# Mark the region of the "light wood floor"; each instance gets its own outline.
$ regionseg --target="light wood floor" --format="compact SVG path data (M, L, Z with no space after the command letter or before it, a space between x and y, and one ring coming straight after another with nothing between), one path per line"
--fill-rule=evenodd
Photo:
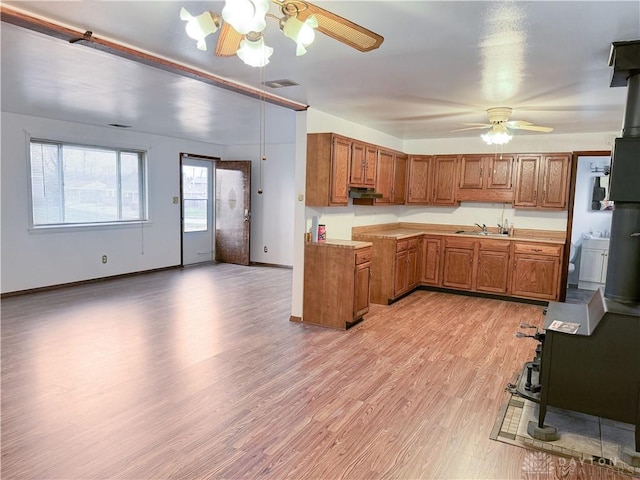
M390 306L374 306L364 321L346 333L290 322L291 270L218 264L149 274L6 299L2 300L2 479L65 479L250 478L339 479L523 478L522 467L527 451L488 439L500 406L506 400L505 386L533 352L534 341L513 337L520 322L542 323L542 307L419 290ZM614 478L610 472L594 468L582 472L580 478Z

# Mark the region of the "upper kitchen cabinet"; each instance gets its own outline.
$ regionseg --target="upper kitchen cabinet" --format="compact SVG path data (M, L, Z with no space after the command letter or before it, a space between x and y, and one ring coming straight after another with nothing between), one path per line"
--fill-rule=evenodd
M372 188L375 186L376 172L376 167L378 151L376 146L371 145L360 142L352 140L351 150L350 171L349 186L355 187Z
M375 204L404 204L406 199L406 181L407 155L398 152L382 149L378 149L376 172L375 191L383 196L375 200Z
M459 168L459 179L457 195L457 201L508 202L512 202L514 197L513 189L514 155L465 155L460 159Z
M449 205L454 205L458 203L456 195L458 156L454 155L443 155L429 156L419 155L409 157L408 174L408 192L407 203L414 204Z
M568 153L553 154L518 155L516 163L516 179L515 186L514 207L523 208L566 209L568 198L568 186L571 157Z
M318 133L316 134L308 134L307 139L306 197L306 206L348 206L348 191L349 175L352 151L352 143L351 139L330 133Z

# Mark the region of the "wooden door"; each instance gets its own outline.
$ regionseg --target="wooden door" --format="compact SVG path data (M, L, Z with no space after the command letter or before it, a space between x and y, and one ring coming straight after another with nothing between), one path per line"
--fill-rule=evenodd
M477 263L476 286L476 291L504 294L507 292L508 281L509 255L508 251L489 251L480 249L478 253Z
M350 172L350 176L349 185L356 187L365 187L365 166L366 162L365 155L365 145L358 142L353 142L351 145Z
M376 175L376 166L378 153L378 149L374 146L368 144L365 148L365 160L364 183L364 187L375 187Z
M420 204L427 204L431 203L432 194L431 177L431 156L410 156L408 162L408 194L407 203Z
M514 261L511 294L517 296L521 296L546 300L555 300L557 296L558 281L560 266L560 258L549 256L537 255L515 254Z
M568 193L568 182L570 162L571 157L568 153L564 155L545 155L542 161L542 185L543 191L540 206L544 208L553 208L564 209L567 207Z
M433 179L433 192L432 203L436 205L453 205L457 204L455 195L457 182L457 166L458 160L457 156L434 156Z
M539 168L541 157L540 155L519 155L517 159L516 181L514 201L513 205L519 207L537 207Z
M444 258L443 279L443 285L450 287L470 290L472 285L472 278L474 251L473 249L451 248L445 248Z
M349 171L351 152L351 142L347 139L339 137L334 137L333 144L331 161L330 184L330 192L329 205L348 205L348 191Z
M369 293L370 271L370 263L365 263L356 266L355 277L354 302L354 320L368 312L369 308Z
M483 157L475 155L466 155L461 158L460 165L460 178L458 188L462 190L468 190L483 189Z
M488 189L505 189L510 190L513 186L513 171L514 157L510 155L493 155L495 156L485 157L486 173L487 178L486 187Z
M378 153L376 168L376 192L382 194L382 197L375 200L375 203L390 203L392 198L394 163L394 153L389 151L379 150Z
M440 253L441 239L437 237L432 237L424 236L422 243L422 253L421 257L422 261L421 278L421 282L430 285L440 285Z
M407 157L406 155L396 154L394 162L394 185L392 191L392 203L397 204L404 204L406 201L406 187Z
M217 161L215 168L216 202L215 211L215 257L217 262L231 263L243 265L249 265L250 259L250 218L251 198L250 194L251 188L251 161Z

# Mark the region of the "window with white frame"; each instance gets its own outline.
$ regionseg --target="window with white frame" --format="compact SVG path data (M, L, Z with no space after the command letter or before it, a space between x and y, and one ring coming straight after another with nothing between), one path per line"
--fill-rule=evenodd
M30 166L32 209L32 226L39 227L129 222L146 220L145 165L146 155L144 151L126 149L80 145L53 141L32 139L30 143Z

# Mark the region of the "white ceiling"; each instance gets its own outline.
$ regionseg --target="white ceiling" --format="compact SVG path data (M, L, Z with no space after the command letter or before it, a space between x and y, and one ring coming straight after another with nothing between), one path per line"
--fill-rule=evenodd
M305 56L295 57L295 44L281 35L275 21L269 24L264 39L276 50L263 73L265 80L290 79L301 85L269 92L402 139L421 139L478 135L478 131L451 133L462 122L487 122L485 110L496 105L513 107L512 119L553 127L556 134L620 131L627 88L609 88L611 72L608 62L611 41L640 40L640 1L524 1L315 1L319 5L382 35L386 39L379 49L363 54L319 33ZM116 123L131 125L133 130L223 144L258 143L260 103L247 97L89 48L2 23L2 110L97 125ZM237 57L217 58L213 54L218 33L208 37L208 53L195 49L195 42L186 36L179 12L183 5L194 15L206 10L222 11L223 1L4 1L2 3L129 46L259 89L261 70L244 65ZM289 109L267 106L268 143L293 142L294 116ZM239 131L240 124L255 132L255 141ZM519 130L516 135L537 135Z

